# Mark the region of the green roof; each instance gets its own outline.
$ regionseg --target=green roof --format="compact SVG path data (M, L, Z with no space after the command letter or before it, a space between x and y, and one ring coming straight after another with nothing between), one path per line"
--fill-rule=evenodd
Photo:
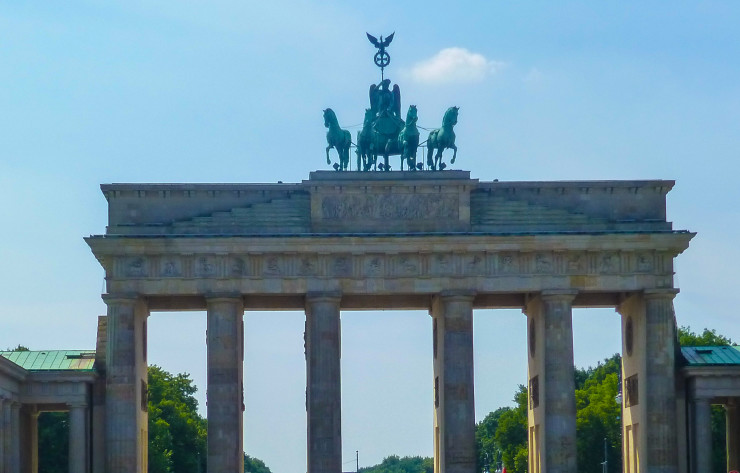
M93 371L93 367L95 360L95 351L85 350L50 350L46 351L0 351L0 355L23 368L30 371Z
M681 347L681 351L689 366L716 365L740 365L740 347L736 346L700 346L696 347Z

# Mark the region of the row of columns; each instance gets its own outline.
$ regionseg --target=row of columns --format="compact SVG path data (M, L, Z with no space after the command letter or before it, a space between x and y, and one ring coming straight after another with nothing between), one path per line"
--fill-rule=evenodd
M639 381L632 404L623 408L623 439L629 437L633 440L624 442L625 472L650 471L665 473L677 473L679 469L677 449L675 375L675 324L672 301L676 290L660 290L633 295L617 308L625 321L631 318L629 330L623 330L623 345L629 343L629 349L623 348L623 379L630 376ZM572 319L572 303L578 293L571 291L543 291L528 300L525 309L528 320L529 384L528 417L529 469L530 473L577 473L576 419ZM641 437L636 437L639 424Z
M104 296L108 309L108 331L106 407L107 473L146 473L146 362L145 333L148 308L143 300L135 297ZM436 296L431 312L435 326L435 345L439 350L435 356L435 444L439 451L436 472L467 473L475 472L474 402L472 328L473 293L453 293ZM219 295L207 298L207 345L208 367L207 397L208 433L208 473L243 473L243 316L244 308L242 296ZM307 460L309 473L340 473L342 464L341 423L341 358L340 294L319 293L306 295L306 316L305 339L307 381L306 396L307 422Z
M25 405L15 400L0 398L0 472L7 473L37 473L39 465L38 460L38 420L40 412L36 405ZM89 472L88 461L88 448L89 430L87 418L87 404L74 404L69 406L69 471L84 473Z
M711 418L712 399L700 397L692 400L690 406L690 414L691 430L690 446L691 472L703 472L712 470L712 441ZM740 401L736 398L730 398L725 405L726 435L727 471L740 471L740 409L739 405Z
M573 354L572 309L575 291L544 291L528 299L525 308L528 326L529 376L529 472L576 473L576 413ZM624 453L626 458L642 451L635 470L678 473L678 459L676 451L674 325L672 302L675 291L670 290L634 295L618 308L624 318L634 318L637 348L624 357L635 357L630 369L641 379L639 391L640 406L629 407L629 426L641 425L641 437ZM473 362L473 293L456 291L434 296L431 309L434 337L434 432L436 473L473 473L476 467ZM146 356L145 335L148 309L144 301L135 297L104 296L108 305L107 404L108 473L146 473ZM208 355L207 411L208 415L208 473L243 473L243 299L239 294L207 297ZM341 473L341 361L340 294L307 294L305 340L307 383L306 393L308 473Z

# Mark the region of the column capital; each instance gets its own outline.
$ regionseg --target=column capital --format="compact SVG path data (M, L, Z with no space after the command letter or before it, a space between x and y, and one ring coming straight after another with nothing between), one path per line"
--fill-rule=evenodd
M578 290L564 289L553 289L549 290L544 290L539 293L539 297L544 301L557 301L572 302L578 294Z
M305 296L306 303L311 302L333 302L338 303L341 301L342 293L338 291L315 292L307 292Z
M244 300L242 293L230 292L226 292L224 293L211 293L205 294L205 298L207 303L216 302L222 302L220 301L231 302L237 300L243 304Z
M476 291L460 289L461 290L444 290L437 294L441 299L448 301L452 300L467 301L472 301L477 294Z
M133 305L139 302L142 298L140 294L136 293L106 293L101 296L103 300L107 305L114 304L128 304Z
M647 289L643 291L643 297L646 299L668 299L672 300L679 293L679 289L675 288L655 288L651 289Z

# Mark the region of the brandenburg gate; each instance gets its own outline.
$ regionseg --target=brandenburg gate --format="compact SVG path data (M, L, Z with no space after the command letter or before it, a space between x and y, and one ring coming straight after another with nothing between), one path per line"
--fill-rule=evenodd
M107 473L147 472L147 317L156 311L203 310L207 312L207 361L208 472L243 471L243 315L245 310L305 309L306 394L308 473L341 473L340 317L343 309L427 309L432 316L434 377L428 381L433 406L435 473L471 473L475 472L473 336L473 310L484 308L521 308L527 317L528 339L522 341L522 353L528 355L530 472L576 473L576 407L574 391L572 307L614 307L621 314L623 347L623 442L625 471L673 473L679 470L677 427L673 259L687 248L694 233L674 229L666 219L666 198L673 181L486 182L471 178L468 171L347 172L318 171L299 184L111 184L101 186L110 208L107 232L86 239L105 271L107 316L105 432L97 435L105 447Z

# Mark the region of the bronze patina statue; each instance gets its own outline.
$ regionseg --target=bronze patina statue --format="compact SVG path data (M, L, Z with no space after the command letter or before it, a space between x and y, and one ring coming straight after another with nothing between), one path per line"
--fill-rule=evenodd
M444 149L453 149L454 153L450 163L454 164L456 158L457 148L455 144L455 135L453 128L457 123L458 113L459 107L450 107L444 115L442 127L431 131L427 141L427 165L432 170L444 170L447 166L442 160L442 153ZM435 150L438 152L433 156Z
M328 128L327 135L327 145L326 150L327 164L332 164L329 155L329 149L335 148L339 156L339 162L333 165L335 170L347 170L349 163L349 150L351 143L351 135L349 131L340 128L336 115L330 107L323 111L324 119L324 126Z
M368 39L378 50L374 57L375 64L381 68L381 81L377 84L371 84L369 92L369 107L365 111L362 128L357 134L356 151L358 172L374 170L390 171L389 155L400 155L400 168L403 172L405 163L408 170L416 171L424 169L424 160L417 161L417 152L420 145L419 138L417 109L414 104L409 107L405 123L401 116L401 93L398 84L391 86L391 80L384 78L383 71L390 63L390 56L386 50L394 38L394 33L384 39L367 34ZM428 150L427 161L427 168L431 170L443 170L448 166L442 162L442 151L450 147L454 152L451 164L455 162L457 150L453 128L457 121L459 107L450 107L444 115L442 127L431 132L426 144ZM351 144L351 136L349 132L340 128L335 113L330 109L325 109L324 114L325 125L329 130L327 134L327 164L331 164L328 151L334 147L339 155L339 162L332 165L336 171L346 171L349 167L349 148ZM378 155L383 156L383 161L378 164Z
M419 132L416 125L418 119L417 114L417 110L415 105L411 105L408 110L405 125L399 134L398 139L398 145L401 155L401 171L403 168L404 160L407 164L409 170L416 170L423 168L423 163L416 163L417 150L419 145Z

